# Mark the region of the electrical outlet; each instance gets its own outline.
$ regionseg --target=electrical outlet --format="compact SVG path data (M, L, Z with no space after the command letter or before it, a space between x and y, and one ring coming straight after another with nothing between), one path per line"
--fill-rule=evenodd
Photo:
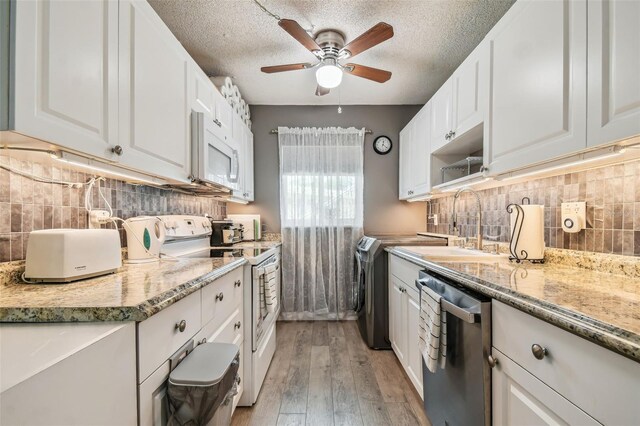
M562 223L561 223L563 231L569 233L576 233L587 227L586 226L586 202L570 202L570 203L561 203L561 217Z
M93 210L89 212L89 229L95 229L100 228L100 225L109 222L110 215L107 210Z

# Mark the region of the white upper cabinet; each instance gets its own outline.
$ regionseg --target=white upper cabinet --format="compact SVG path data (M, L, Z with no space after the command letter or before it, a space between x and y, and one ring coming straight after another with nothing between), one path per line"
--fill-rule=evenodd
M192 92L191 109L195 111L204 113L207 118L211 119L215 118L215 92L217 91L214 85L206 75L194 61L190 61L190 66L192 70L193 79Z
M410 168L412 133L414 128L412 124L414 120L412 120L400 131L399 136L399 200L405 200L410 198Z
M238 188L233 191L233 197L247 201L254 201L254 178L253 139L253 135L248 127L239 116L233 114L233 138L238 147L239 152L240 170Z
M400 133L399 150L399 198L402 200L409 199L428 194L431 188L430 181L430 138L431 104L426 104L418 113L405 127Z
M435 151L445 145L449 140L453 125L453 79L449 78L434 95L429 102L432 108L431 119L431 152Z
M233 126L235 113L234 113L233 109L226 99L216 90L214 94L215 110L215 115L214 119L216 122L216 124L222 128L224 134L231 137L233 133Z
M487 36L490 50L490 92L489 131L484 133L487 137L489 173L496 174L541 162L586 148L586 0L559 0L555 1L517 1Z
M489 69L489 54L488 43L482 42L465 60L455 72L452 78L453 89L452 116L453 122L451 140L462 136L469 131L483 123L488 97Z
M112 1L22 1L14 3L16 11L14 30L15 39L13 123L9 122L9 127L17 132L96 157L110 159L115 156L111 151L118 141L118 3Z
M589 147L616 141L640 134L640 1L625 0L613 1L599 0L589 0L588 5L588 130L587 140Z
M187 182L190 171L190 145L189 141L190 127L190 57L148 3L143 0L121 0L119 9L120 47L119 79L120 91L120 143L123 149L122 163L149 173L180 181Z

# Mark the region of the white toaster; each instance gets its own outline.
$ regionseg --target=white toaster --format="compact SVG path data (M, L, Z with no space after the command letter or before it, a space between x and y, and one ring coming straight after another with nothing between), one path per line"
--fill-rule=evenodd
M122 266L120 239L118 231L109 229L55 229L51 230L32 231L29 236L26 256L25 279L36 282L67 282L112 273Z

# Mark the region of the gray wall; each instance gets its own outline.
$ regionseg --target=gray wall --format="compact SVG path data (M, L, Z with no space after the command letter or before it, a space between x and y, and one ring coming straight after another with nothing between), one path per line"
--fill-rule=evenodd
M411 105L357 106L344 106L342 114L337 114L337 106L251 106L254 140L255 182L255 202L245 206L233 203L227 203L228 213L253 213L262 215L262 220L269 232L280 232L279 197L279 167L277 135L269 134L270 130L279 126L294 127L312 126L319 127L333 126L365 128L373 130L373 135L365 136L364 171L364 229L367 234L410 233L425 230L425 220L426 210L425 203L407 203L398 200L398 146L399 132L421 107ZM380 135L388 135L392 140L394 145L390 153L382 156L375 153L372 146L373 140Z

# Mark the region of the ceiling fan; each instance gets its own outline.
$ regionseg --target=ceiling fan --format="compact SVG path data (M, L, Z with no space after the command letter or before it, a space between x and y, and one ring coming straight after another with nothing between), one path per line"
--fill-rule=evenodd
M332 88L339 86L344 72L380 83L388 81L391 77L391 72L358 64L350 63L343 65L339 62L351 58L391 38L394 34L392 26L384 22L380 22L358 37L345 45L344 35L335 30L325 30L321 31L313 37L294 20L286 19L279 19L278 24L307 49L316 56L318 62L314 64L308 63L301 63L262 67L261 72L270 73L317 68L316 77L318 84L315 95L320 96L328 94Z

